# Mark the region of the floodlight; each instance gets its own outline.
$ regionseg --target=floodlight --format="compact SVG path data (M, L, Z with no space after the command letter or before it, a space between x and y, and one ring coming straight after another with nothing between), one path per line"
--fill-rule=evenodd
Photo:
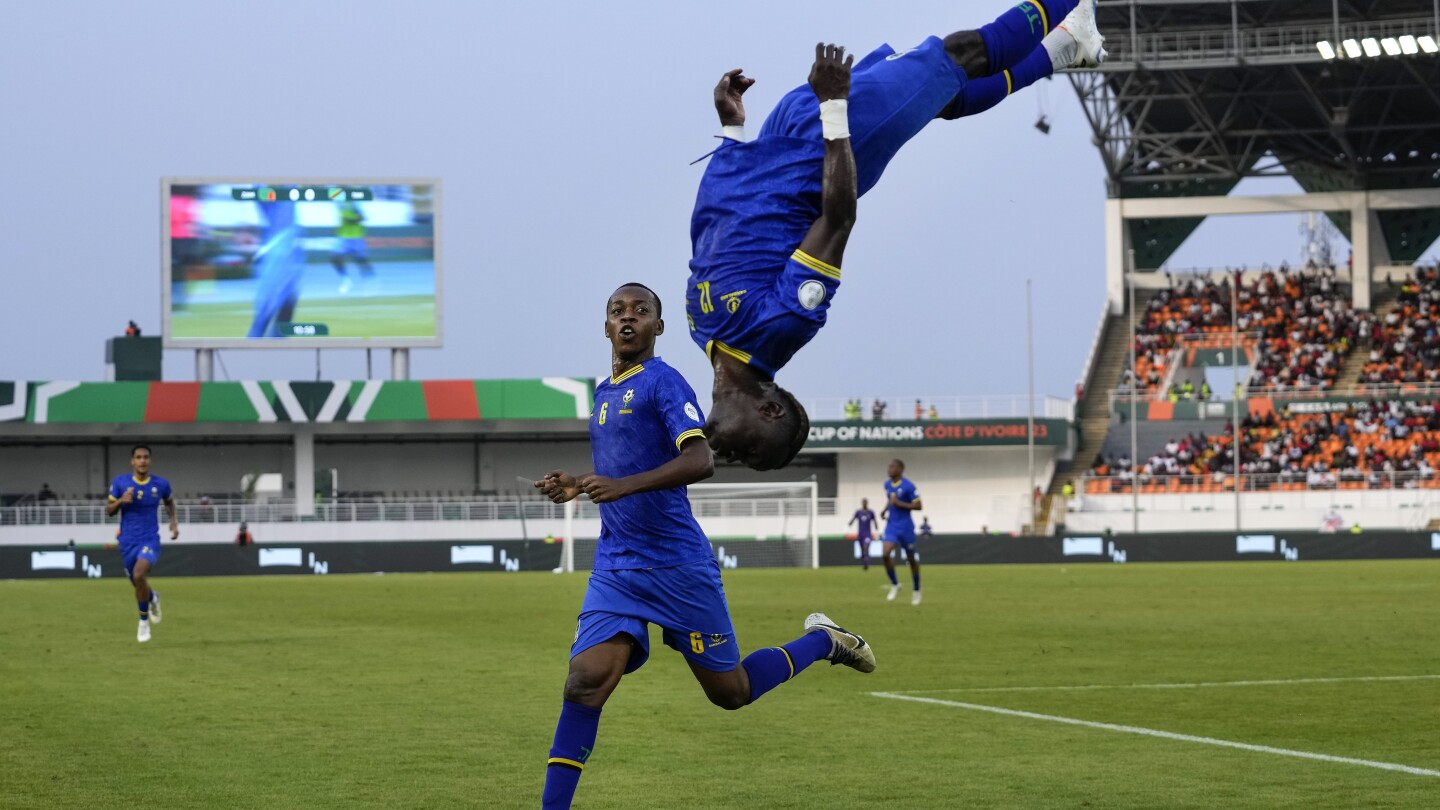
M1397 40L1392 37L1388 37L1381 40L1381 45L1385 53L1389 56L1397 56L1401 54L1401 48Z
M1328 41L1321 41L1316 43L1316 47L1323 59L1328 60L1332 60L1336 58L1337 54L1333 46Z
M1362 50L1359 42L1353 39L1348 39L1343 42L1343 46L1348 57L1351 58L1359 58L1362 54Z
M1399 44L1404 55L1416 55L1419 50L1415 36L1406 34L1399 38Z
M1372 37L1366 37L1361 43L1363 47L1365 55L1372 58L1380 56L1382 51L1377 40Z
M1434 38L1428 35L1418 37L1417 42L1422 50L1428 54L1434 54L1440 51L1440 47L1438 47Z

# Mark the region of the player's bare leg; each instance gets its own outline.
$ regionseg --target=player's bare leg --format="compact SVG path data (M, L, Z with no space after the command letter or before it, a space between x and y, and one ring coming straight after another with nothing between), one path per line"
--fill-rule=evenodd
M738 666L729 672L716 672L705 668L692 661L687 661L692 672L704 691L708 699L715 705L728 711L739 709L751 702L751 685L749 675L744 666Z
M899 586L896 574L894 557L896 547L896 543L886 540L883 546L883 563L891 585L887 595L887 601L893 601L899 593Z
M145 559L140 559L135 562L132 571L131 578L135 588L136 599L140 612L140 617L137 632L137 642L148 642L151 636L150 629L150 605L152 593L148 581L148 574L151 568L150 562Z
M581 774L595 745L601 709L622 678L630 657L634 640L626 634L618 634L613 638L589 648L572 657L564 689L564 702L549 757L542 801L542 808L569 808Z

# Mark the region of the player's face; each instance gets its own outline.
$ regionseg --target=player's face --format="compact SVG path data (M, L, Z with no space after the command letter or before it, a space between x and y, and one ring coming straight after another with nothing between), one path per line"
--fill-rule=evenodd
M896 460L889 463L887 470L887 474L892 479L896 479L901 477L903 473L903 468Z
M150 469L151 463L150 451L142 448L134 451L131 459L132 471L137 475L143 477L147 475Z
M716 420L712 409L712 420L705 428L709 443L716 457L728 461L739 462L754 470L761 471L777 469L782 465L784 459L778 454L784 452L785 437L777 433L777 423L731 418Z
M605 334L612 344L615 355L621 358L634 358L653 352L656 337L663 333L663 322L658 315L658 306L652 294L643 288L625 286L615 291L607 303L607 315L605 325Z

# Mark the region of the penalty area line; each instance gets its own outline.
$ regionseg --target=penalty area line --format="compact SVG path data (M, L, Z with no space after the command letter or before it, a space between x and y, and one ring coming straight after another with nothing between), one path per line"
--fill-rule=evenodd
M1376 682L1392 682L1440 680L1440 674L1420 675L1331 677L1207 682L1136 683L1127 684L1046 685L995 687L965 687L919 690L902 690L889 694L920 694L944 692L965 692L970 693L1064 691L1079 691L1125 689L1188 689L1230 687L1273 686Z
M1440 777L1440 771L1398 764L1345 757L1175 733L1139 727L1098 722L985 705L885 692L870 692L871 697L908 701L1034 720L1039 720L1114 732L1126 733L1178 741L1237 749L1246 751L1333 763L1355 765L1428 777Z

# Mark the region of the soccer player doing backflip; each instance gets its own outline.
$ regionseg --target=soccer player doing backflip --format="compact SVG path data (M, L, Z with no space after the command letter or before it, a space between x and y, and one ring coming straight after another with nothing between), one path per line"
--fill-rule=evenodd
M992 107L1010 93L1063 67L1096 65L1105 56L1095 25L1093 0L1027 0L980 29L931 38L913 49L898 52L885 45L852 65L853 57L843 62L846 81L803 86L784 96L751 142L745 140L743 94L755 82L737 69L725 73L713 96L723 129L723 143L710 157L692 215L692 253L686 308L692 339L708 354L714 373L708 440L716 454L762 471L786 466L808 438L808 416L793 396L774 382L775 375L822 327L840 283L842 256L856 217L857 199L874 186L897 151L934 119L960 118ZM843 50L817 45L817 64Z
M823 613L814 613L804 620L803 635L781 646L762 648L741 659L714 551L690 510L686 487L713 474L713 457L704 437L703 420L694 392L683 377L654 353L655 339L664 329L659 298L646 286L627 283L608 298L604 331L612 346L611 376L596 387L589 429L595 471L577 477L555 469L534 485L559 504L585 494L600 507L601 532L572 647L561 712L548 760L542 803L544 808L568 808L596 743L602 708L624 676L639 669L649 658L649 624L660 626L664 643L681 653L708 698L723 709L740 709L823 659L868 673L876 668L874 654L862 638L835 625ZM840 72L840 62L831 57L816 67L820 78L831 79Z
M179 532L171 486L168 480L151 474L151 449L144 445L137 445L132 450L131 459L132 473L117 476L112 483L106 510L106 516L121 515L120 529L117 535L124 568L134 587L139 611L138 642L148 642L151 637L150 622L160 623L162 617L159 594L150 587L148 576L159 559L161 547L157 516L162 502L168 512L170 540L178 540Z

